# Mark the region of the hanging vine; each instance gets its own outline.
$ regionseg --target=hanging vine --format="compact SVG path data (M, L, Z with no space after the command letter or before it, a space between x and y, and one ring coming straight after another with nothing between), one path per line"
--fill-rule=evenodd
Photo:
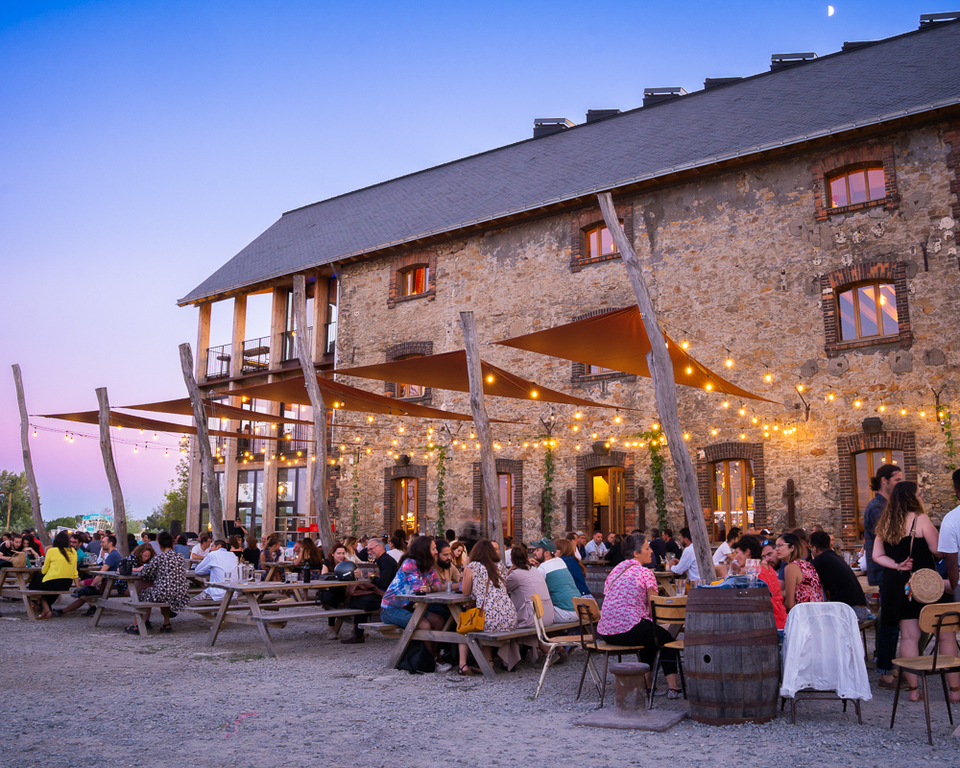
M442 537L445 532L445 488L446 466L447 450L446 446L440 446L436 448L437 458L437 536Z
M669 526L667 517L666 492L663 472L665 464L663 450L665 438L662 432L658 430L650 430L632 435L642 441L650 453L651 477L656 505L657 525L661 530Z
M946 445L947 467L948 471L953 471L957 469L956 454L956 449L952 429L952 413L949 408L943 406L938 413L940 424L945 436Z
M352 473L351 530L351 535L355 537L359 535L360 522L359 517L360 492L359 479L359 461L354 461Z
M544 456L544 479L542 499L543 510L542 517L542 534L547 537L552 536L552 514L554 506L554 496L553 481L555 470L553 447L556 441L552 440L544 440L546 450Z

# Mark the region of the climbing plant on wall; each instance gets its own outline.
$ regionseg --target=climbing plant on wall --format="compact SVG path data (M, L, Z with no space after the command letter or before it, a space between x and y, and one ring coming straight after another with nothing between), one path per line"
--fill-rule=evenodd
M437 535L441 537L445 534L445 484L446 470L447 450L446 446L440 446L436 448L437 460Z
M669 526L667 517L666 496L664 477L665 459L663 453L665 442L665 437L659 429L646 431L630 436L641 440L649 452L651 469L651 480L653 488L656 506L657 524L661 530Z

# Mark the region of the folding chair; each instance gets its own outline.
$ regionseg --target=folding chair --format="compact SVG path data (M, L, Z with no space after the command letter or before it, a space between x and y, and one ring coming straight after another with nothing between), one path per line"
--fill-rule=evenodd
M953 726L952 711L946 677L947 673L960 671L960 657L939 654L940 637L942 630L949 633L960 631L960 602L928 605L922 609L919 619L921 632L930 633L935 637L933 655L894 659L893 666L901 670L894 698L890 729L893 728L900 692L904 678L903 672L909 672L920 676L923 695L929 744L933 745L930 712L930 691L927 685L927 675L940 674L950 723Z
M638 662L642 662L640 656L641 646L623 646L611 644L598 639L595 623L599 618L600 614L599 608L593 599L581 597L574 597L573 602L578 614L581 630L581 647L586 654L586 658L578 689L577 700L580 696L587 668L591 663L592 654L602 654L604 658L604 664L602 676L598 684L598 692L600 696L600 708L603 708L608 665L610 655L616 655L619 662L623 654L636 654Z
M535 700L539 695L544 683L546 672L561 649L569 647L581 647L583 638L581 634L565 636L548 636L543 622L544 610L540 595L534 594L531 598L534 616L534 622L539 640L541 644L548 646L548 650L535 695ZM590 671L599 691L600 686L598 673L591 662Z
M654 624L660 623L675 625L679 625L678 633L684 631L687 596L678 597L651 597L651 618ZM684 639L675 639L669 642L662 644L657 640L657 650L652 671L652 684L649 691L648 709L652 709L661 657L662 649L676 651L678 668L684 700L687 698L681 655L684 650Z

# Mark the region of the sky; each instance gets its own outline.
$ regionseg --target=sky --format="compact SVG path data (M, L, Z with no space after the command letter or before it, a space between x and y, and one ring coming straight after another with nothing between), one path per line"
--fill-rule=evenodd
M920 14L954 10L942 0L836 0L832 16L825 1L655 2L622 0L491 2L328 2L300 0L0 0L0 364L0 470L23 470L19 415L11 365L20 364L29 414L96 410L96 387L107 387L112 407L185 396L177 346L196 342L198 311L175 303L273 223L284 211L417 170L528 138L536 117L566 117L581 124L588 109L640 107L644 87L678 86L697 91L707 77L746 76L768 70L771 53L839 51L844 41L879 39L917 29ZM96 427L30 417L31 448L45 519L95 512L112 505L97 439ZM178 458L176 437L132 434L114 432L116 462L130 517L142 519L161 502ZM211 346L230 342L228 313L215 310Z

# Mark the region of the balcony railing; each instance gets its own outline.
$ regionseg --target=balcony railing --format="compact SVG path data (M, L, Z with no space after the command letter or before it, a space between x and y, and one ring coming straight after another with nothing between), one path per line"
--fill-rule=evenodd
M213 379L229 377L232 348L233 344L229 344L220 346L207 348L207 362L205 375L206 379Z
M281 439L277 441L277 453L288 456L292 454L295 455L300 451L306 457L309 446L309 425L301 424L282 424Z
M243 340L243 358L242 362L241 373L248 373L261 371L265 371L269 369L270 337L262 337L260 338Z
M284 331L281 337L281 363L285 363L297 359L298 355L296 345L296 335L295 331ZM312 340L312 335L313 327L308 327L308 340Z
M261 337L242 341L242 361L241 374L268 371L270 363L270 337ZM231 377L232 373L232 358L234 345L227 344L208 348L205 376L207 380ZM297 360L296 337L295 331L286 331L281 334L281 347L279 361L281 365ZM337 321L324 324L325 345L323 354L328 355L334 353L337 329ZM309 339L312 339L313 327L308 328Z

